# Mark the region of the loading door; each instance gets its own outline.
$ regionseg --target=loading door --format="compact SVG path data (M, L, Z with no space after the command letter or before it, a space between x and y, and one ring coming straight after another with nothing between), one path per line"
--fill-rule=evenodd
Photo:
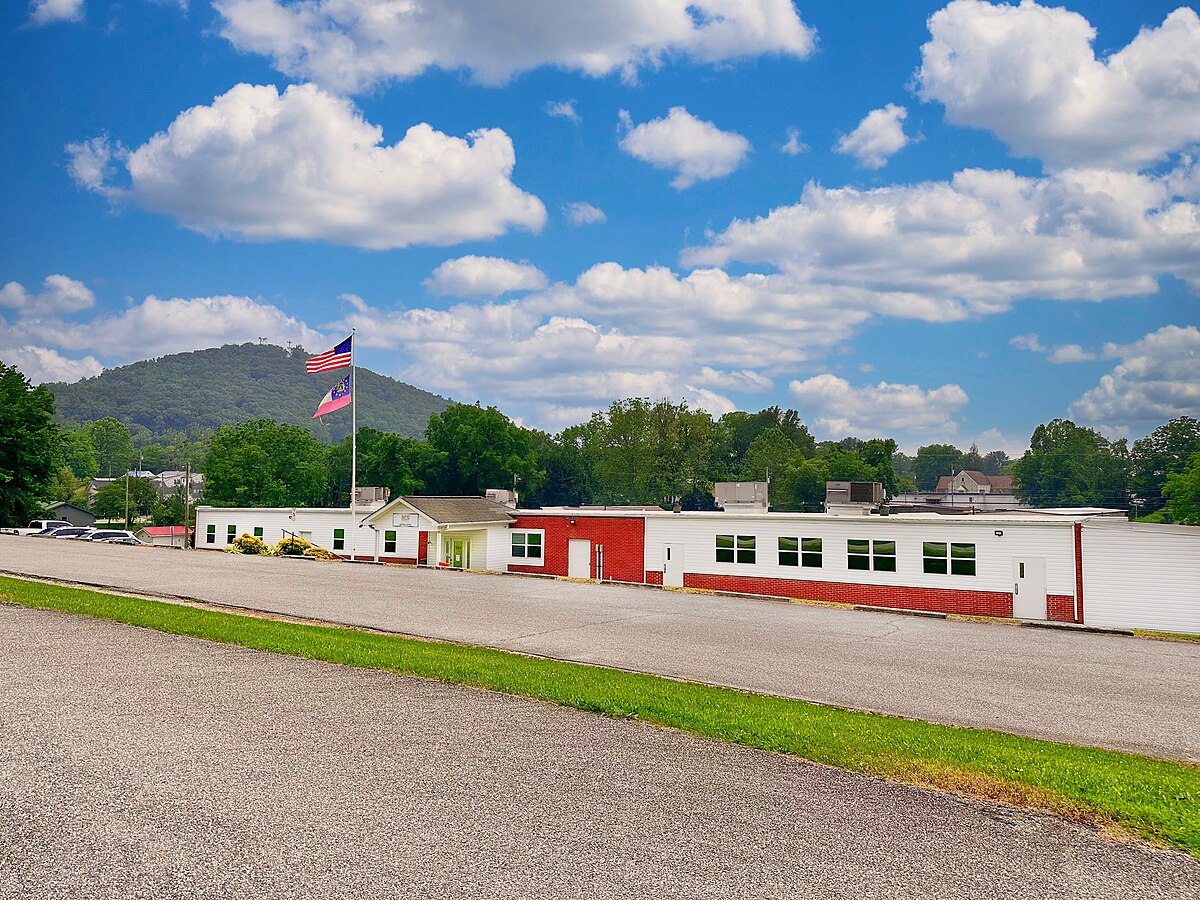
M684 583L683 573L683 545L677 544L665 544L664 551L663 582L664 586L682 587Z
M568 577L574 578L587 579L591 577L591 542L587 540L569 540Z
M1013 560L1014 571L1013 618L1047 620L1047 592L1045 559L1038 557L1024 557Z

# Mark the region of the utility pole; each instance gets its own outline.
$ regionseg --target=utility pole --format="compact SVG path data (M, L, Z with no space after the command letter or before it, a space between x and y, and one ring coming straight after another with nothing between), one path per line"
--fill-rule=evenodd
M183 549L189 549L189 508L191 481L190 459L185 465L185 485L183 507Z

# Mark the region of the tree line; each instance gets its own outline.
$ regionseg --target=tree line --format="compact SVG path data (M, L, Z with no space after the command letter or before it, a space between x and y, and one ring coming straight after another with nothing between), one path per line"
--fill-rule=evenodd
M555 435L519 426L496 408L457 403L430 417L423 439L361 427L358 436L358 484L389 487L393 494L480 494L488 488L517 488L526 506L679 504L684 509L713 509L712 485L720 481L770 481L770 505L779 511L821 511L828 480L879 481L891 496L910 489L933 490L939 478L965 469L1013 476L1016 496L1034 506L1101 506L1128 509L1153 520L1200 524L1200 422L1187 416L1170 421L1130 446L1061 418L1037 427L1025 456L1012 461L1002 452L930 443L909 457L888 437L816 441L796 410L773 406L756 412L734 411L716 418L683 402L630 397ZM226 506L347 506L350 498L351 441L323 445L304 428L267 419L222 426L203 436L173 434L161 439L109 416L69 430L54 425L54 397L0 362L3 397L0 432L0 521L11 523L34 517L46 501L86 501L88 478L120 476L137 463L150 470L191 466L206 476L204 503ZM138 514L168 525L182 521L182 497L160 499L151 485L130 482L131 504ZM107 515L125 507L124 484L101 489L93 511Z

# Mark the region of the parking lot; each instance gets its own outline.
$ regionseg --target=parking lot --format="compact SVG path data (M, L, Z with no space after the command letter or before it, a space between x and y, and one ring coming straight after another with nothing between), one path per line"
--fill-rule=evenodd
M907 617L834 608L512 576L239 556L213 552L105 546L0 536L0 570L147 592L174 594L242 607L628 669L954 724L989 728L1049 739L1200 762L1200 644Z

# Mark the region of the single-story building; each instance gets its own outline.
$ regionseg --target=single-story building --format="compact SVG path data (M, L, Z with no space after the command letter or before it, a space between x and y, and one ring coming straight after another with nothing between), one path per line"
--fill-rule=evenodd
M91 527L96 523L96 516L88 510L67 502L58 502L45 507L45 517L69 522L74 526Z
M160 546L186 547L189 538L193 532L193 529L180 525L178 526L149 526L139 529L135 534L139 539L149 544Z
M199 507L196 514L200 548L221 549L242 533L255 533L272 543L291 532L352 559L559 576L863 604L884 607L1200 633L1200 528L1135 524L1102 510L1029 511L948 517L935 514L851 515L754 511L672 512L660 509L592 508L519 509L481 497L402 497L353 519L349 510L257 510Z

